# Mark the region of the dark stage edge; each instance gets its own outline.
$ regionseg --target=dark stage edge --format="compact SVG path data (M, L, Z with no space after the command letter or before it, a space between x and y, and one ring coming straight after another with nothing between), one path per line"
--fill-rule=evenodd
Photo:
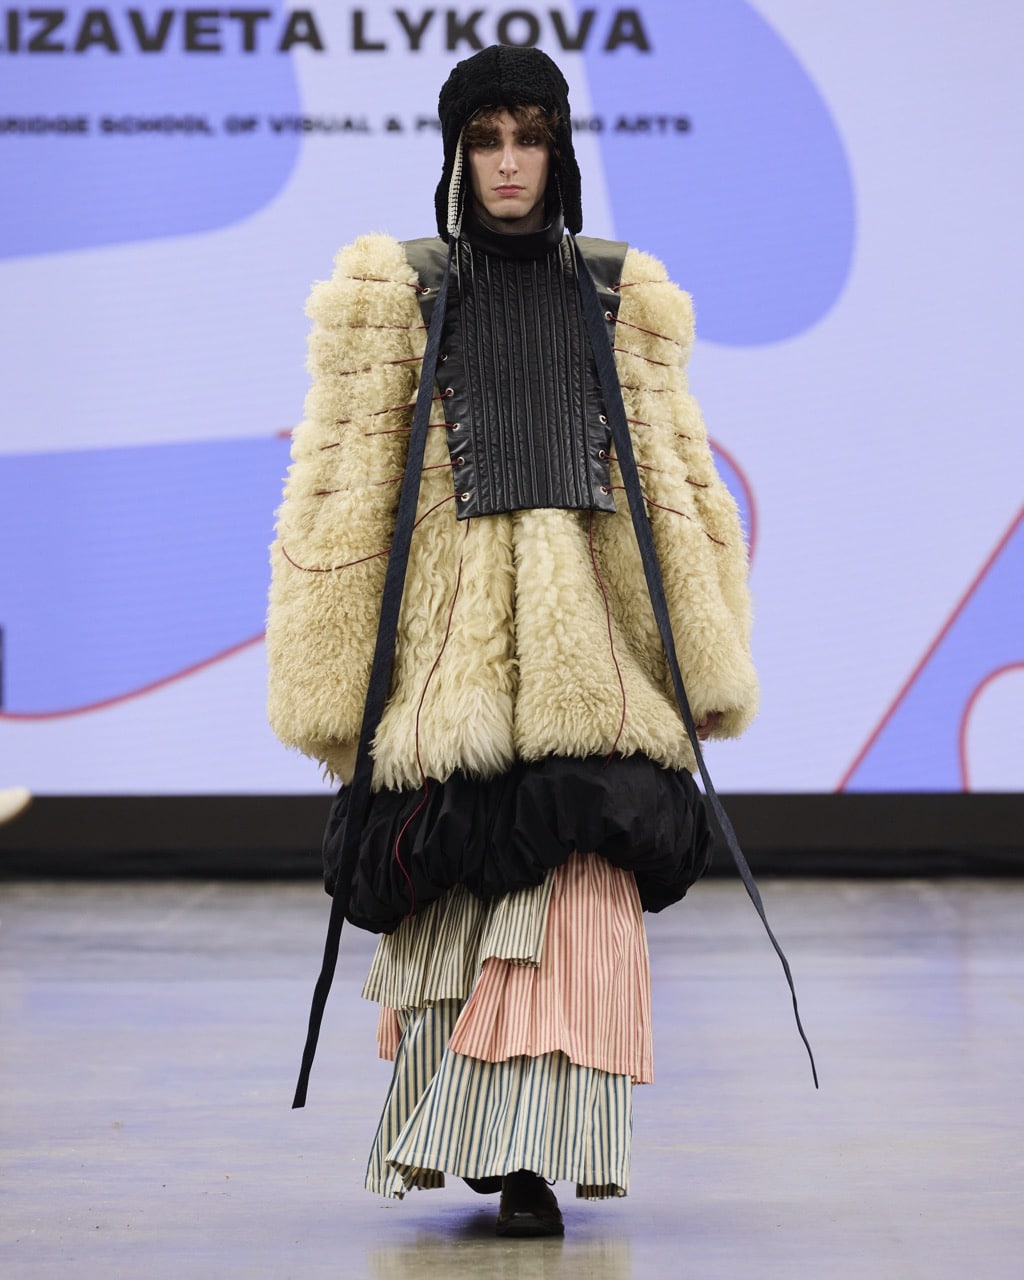
M322 796L41 796L23 816L0 831L0 879L51 878L288 878L320 875L319 845L331 798ZM1024 793L977 794L893 794L734 795L722 797L753 870L762 875L825 876L1024 876ZM735 874L726 850L717 852L711 875Z

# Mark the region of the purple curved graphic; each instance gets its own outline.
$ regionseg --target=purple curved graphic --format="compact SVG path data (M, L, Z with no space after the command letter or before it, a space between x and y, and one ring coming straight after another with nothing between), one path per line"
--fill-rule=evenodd
M172 677L263 632L270 544L290 447L285 438L206 442L0 458L0 622L4 641L4 713L24 715L64 714L108 702Z
M139 0L129 8L93 9L92 35L108 31L120 52L98 42L74 53L84 14L80 8L19 10L20 50L0 53L0 119L37 122L0 132L0 164L8 197L0 203L0 258L54 252L203 231L227 225L257 212L283 187L298 157L302 135L278 136L263 129L235 137L224 128L227 116L258 110L265 116L294 114L300 109L297 82L290 56L277 52L284 8L277 0L259 7L268 17L252 29L252 52L245 51L245 30L233 9L183 10L156 0ZM65 15L45 42L63 47L63 52L30 52L27 46L45 27L40 14ZM191 21L191 43L205 45L209 52L185 52L186 22ZM85 134L53 122L84 120L89 124ZM162 44L158 51L140 52L138 30L145 41ZM157 131L127 122L165 121Z
M988 560L841 781L838 790L878 792L901 791L962 790L964 779L962 756L962 722L977 687L996 671L1024 663L1024 515L1021 511Z
M976 789L972 786L972 774L969 758L968 738L971 728L971 721L980 700L990 689L1007 677L1018 672L1024 673L1024 657L1019 661L1011 662L988 673L973 691L968 699L961 718L959 738L959 748L962 790L968 791Z
M652 48L650 54L624 48L613 55L592 51L586 55L594 117L604 123L599 139L616 227L634 243L664 260L671 276L695 295L702 338L729 345L763 344L792 337L818 322L838 298L850 271L854 241L855 209L852 179L844 147L823 97L790 48L746 0L678 0L645 13Z
M232 653L263 634L269 570L267 552L289 454L289 439L275 437L0 457L0 625L3 641L2 715L24 717L75 715L154 688ZM749 529L753 504L734 464L723 465Z

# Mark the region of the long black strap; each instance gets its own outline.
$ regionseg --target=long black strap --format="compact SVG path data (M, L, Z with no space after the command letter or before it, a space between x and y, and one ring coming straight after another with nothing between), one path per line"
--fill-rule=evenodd
M633 521L651 601L668 662L679 708L694 751L708 800L741 879L782 965L791 994L797 1028L809 1056L815 1087L818 1079L813 1053L801 1021L793 979L788 961L768 923L760 893L724 808L712 782L704 760L678 662L661 573L641 486L612 349L596 288L580 247L575 245L584 317L601 385L619 465Z
M454 240L449 245L448 268L444 274L429 327L418 392L410 431L407 457L384 584L380 614L343 839L321 970L314 990L305 1045L292 1108L303 1108L325 1008L336 967L342 928L348 908L352 882L372 780L373 764L371 746L385 707L391 680L396 636L422 474L424 454L448 289Z
M394 648L421 479L424 452L451 270L452 240L445 271L432 314L409 440L409 448L385 579L380 615L339 864L322 965L314 991L293 1108L303 1108L327 999L331 989L372 780L371 745L384 710L392 673ZM642 493L612 351L596 287L578 244L574 242L585 321L599 376L651 598L681 712L713 812L748 893L783 966L792 997L796 1023L810 1059L815 1086L818 1082L813 1054L801 1022L790 966L769 925L758 889L706 768L679 668L655 547Z

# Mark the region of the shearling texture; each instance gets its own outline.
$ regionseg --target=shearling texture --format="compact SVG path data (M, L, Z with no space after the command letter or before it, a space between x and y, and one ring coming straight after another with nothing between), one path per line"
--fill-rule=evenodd
M456 769L491 777L519 758L641 752L667 766L693 768L695 763L672 692L624 494L618 490L616 515L546 509L457 521L440 403L435 403L399 626L392 691L374 743L374 787L419 786L424 776L445 779ZM375 640L380 598L425 338L412 270L399 243L386 236L368 236L340 252L332 279L315 286L310 299L309 388L305 419L297 430L274 546L268 631L269 713L276 734L345 781L351 776ZM666 589L679 661L695 718L722 712L717 736L735 736L756 712L757 684L749 649L750 625L746 548L735 503L715 470L700 410L688 390L685 369L694 333L692 304L655 259L631 249L625 259L616 340L616 360ZM623 483L613 463L612 484Z

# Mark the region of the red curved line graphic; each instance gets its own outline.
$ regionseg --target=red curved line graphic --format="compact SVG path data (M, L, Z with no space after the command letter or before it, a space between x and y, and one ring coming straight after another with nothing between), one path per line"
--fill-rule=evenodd
M1023 508L1013 520L1007 530L970 583L949 617L901 687L895 699L845 772L837 785L836 790L842 792L891 719L923 669L930 660L963 611L972 595L1013 536L1024 517Z
M0 712L0 721L37 722L64 718L95 712L144 696L224 660L264 640L265 632L259 634L232 646L212 656L129 692L82 706L44 712Z
M985 676L972 692L966 704L961 720L959 735L959 754L962 790L971 791L968 768L966 745L968 724L976 703L987 686L1006 673L1016 670L1024 670L1024 661L1014 661L994 670Z
M716 441L712 438L709 442L715 451L719 453L733 469L739 477L744 487L748 500L750 516L750 527L748 531L748 561L753 562L759 526L758 510L753 487L744 470L733 455Z

